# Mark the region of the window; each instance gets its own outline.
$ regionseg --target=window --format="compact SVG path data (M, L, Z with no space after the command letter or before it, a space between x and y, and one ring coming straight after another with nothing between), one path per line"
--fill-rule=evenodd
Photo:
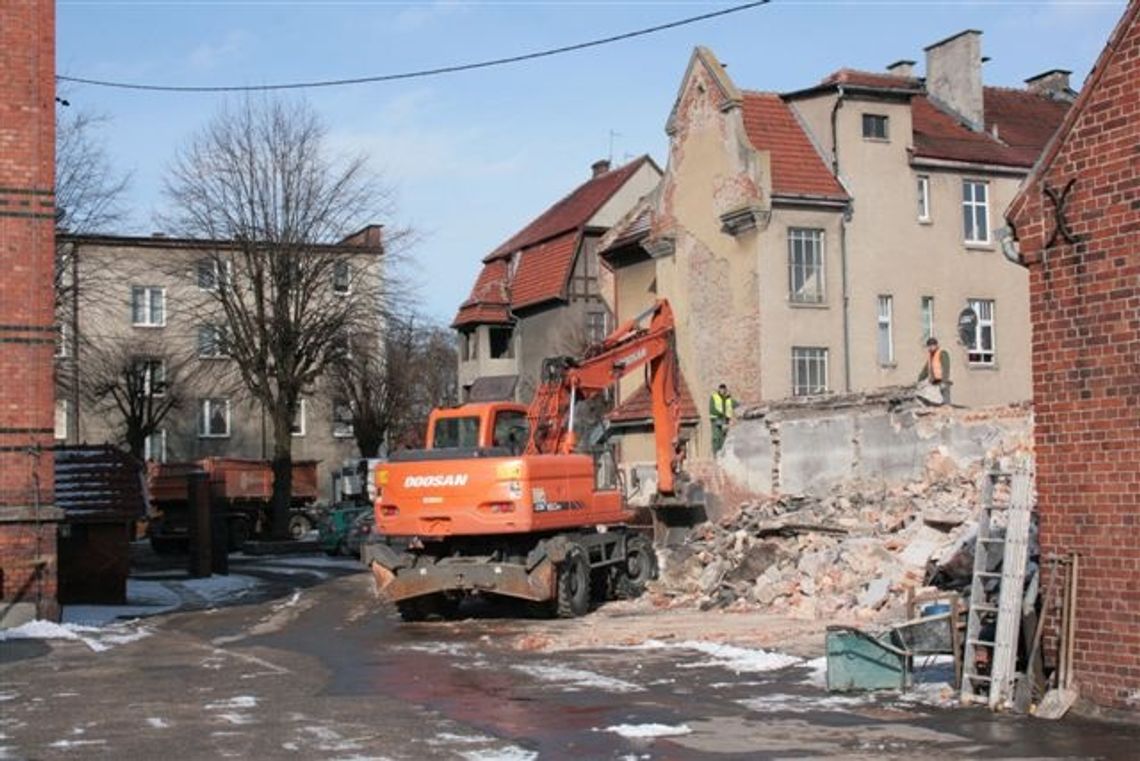
M167 462L166 443L166 433L165 429L158 429L144 439L144 460L162 463Z
M350 293L350 277L351 271L349 262L344 260L337 260L333 266L333 290L335 294L346 295Z
M894 365L894 355L892 322L893 318L893 297L889 295L879 295L878 300L878 320L877 324L878 346L878 361L881 366Z
M591 344L599 343L603 341L608 334L608 316L606 312L588 312L586 315L586 339Z
M918 221L923 222L930 221L930 188L929 177L924 175L917 176L917 191Z
M333 403L333 436L337 438L350 438L354 436L354 418L351 406L346 400L335 400Z
M507 447L513 452L519 452L526 446L529 432L526 413L515 411L502 411L496 416L493 431L492 445L498 447ZM440 430L437 426L437 436Z
M61 399L57 399L55 403L54 422L54 438L57 440L66 440L68 436L70 404L69 400Z
M228 357L225 330L223 326L212 324L199 325L198 332L198 356L202 358L215 359Z
M478 417L463 417L459 418L444 418L436 421L433 436L433 449L446 448L474 448L478 446L480 421Z
M884 140L889 140L888 129L888 117L884 115L866 114L862 114L862 134L865 139Z
M68 334L67 323L61 322L56 324L56 336L54 357L58 358L66 358L68 355Z
M921 300L921 311L923 342L934 336L934 298L929 296L924 296Z
M822 303L825 297L824 284L824 270L823 231L816 229L801 229L793 228L788 230L789 260L789 277L790 301L797 303Z
M224 438L230 436L230 403L228 399L222 398L205 398L200 400L198 426L199 438Z
M224 286L229 280L230 262L222 262L213 258L204 258L197 261L197 277L199 289L206 291L216 290L220 285Z
M134 286L131 290L131 305L132 325L146 327L161 327L165 325L165 291L162 287L142 286Z
M828 392L828 349L817 347L792 347L792 387L793 395L797 396L821 394Z
M988 223L988 205L987 198L988 186L985 182L967 180L963 182L963 206L965 243L990 243Z
M135 372L141 381L139 392L145 397L163 397L166 392L166 367L163 359L141 358L135 360Z
M978 317L973 338L968 347L968 361L973 364L993 365L995 361L995 343L994 324L995 304L993 300L985 300L971 299L968 304Z
M303 437L306 433L306 403L304 399L299 399L297 405L291 426L291 435L295 437Z
M509 359L514 357L513 346L513 328L509 327L489 327L490 349L490 358L495 359Z

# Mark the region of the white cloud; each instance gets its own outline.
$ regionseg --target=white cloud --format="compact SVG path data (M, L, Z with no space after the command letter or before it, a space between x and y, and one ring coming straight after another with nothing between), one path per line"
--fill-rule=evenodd
M242 53L252 39L251 35L241 30L232 30L221 41L204 42L197 46L189 55L187 60L190 68L201 71L213 69Z

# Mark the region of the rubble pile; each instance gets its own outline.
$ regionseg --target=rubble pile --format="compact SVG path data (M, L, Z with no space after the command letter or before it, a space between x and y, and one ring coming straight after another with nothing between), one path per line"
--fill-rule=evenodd
M920 592L937 569L943 578L960 579L970 573L981 477L958 473L891 488L847 483L842 491L821 497L783 496L742 506L738 512L717 523L705 523L693 530L684 545L663 553L661 575L653 588L660 604L724 608L764 608L784 616L865 622L899 612L909 586Z

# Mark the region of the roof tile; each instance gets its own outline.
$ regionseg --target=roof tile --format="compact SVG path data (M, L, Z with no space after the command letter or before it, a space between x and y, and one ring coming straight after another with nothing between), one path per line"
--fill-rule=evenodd
M840 199L846 199L846 193L826 165L787 104L775 93L744 92L743 115L745 130L750 141L756 149L771 151L772 193L782 195L816 196Z
M511 303L514 308L521 308L561 296L578 248L580 233L575 229L556 238L528 248L521 252L516 272L511 284Z
M648 387L642 384L629 398L621 403L606 416L611 423L638 423L652 420L652 400ZM686 422L699 420L699 413L686 383L682 377L680 387L682 420Z

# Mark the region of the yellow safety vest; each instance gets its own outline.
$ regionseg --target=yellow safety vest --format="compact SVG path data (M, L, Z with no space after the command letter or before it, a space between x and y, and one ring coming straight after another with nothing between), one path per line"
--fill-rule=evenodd
M718 392L714 392L711 397L714 416L732 419L734 412L734 401L732 397L722 397Z

